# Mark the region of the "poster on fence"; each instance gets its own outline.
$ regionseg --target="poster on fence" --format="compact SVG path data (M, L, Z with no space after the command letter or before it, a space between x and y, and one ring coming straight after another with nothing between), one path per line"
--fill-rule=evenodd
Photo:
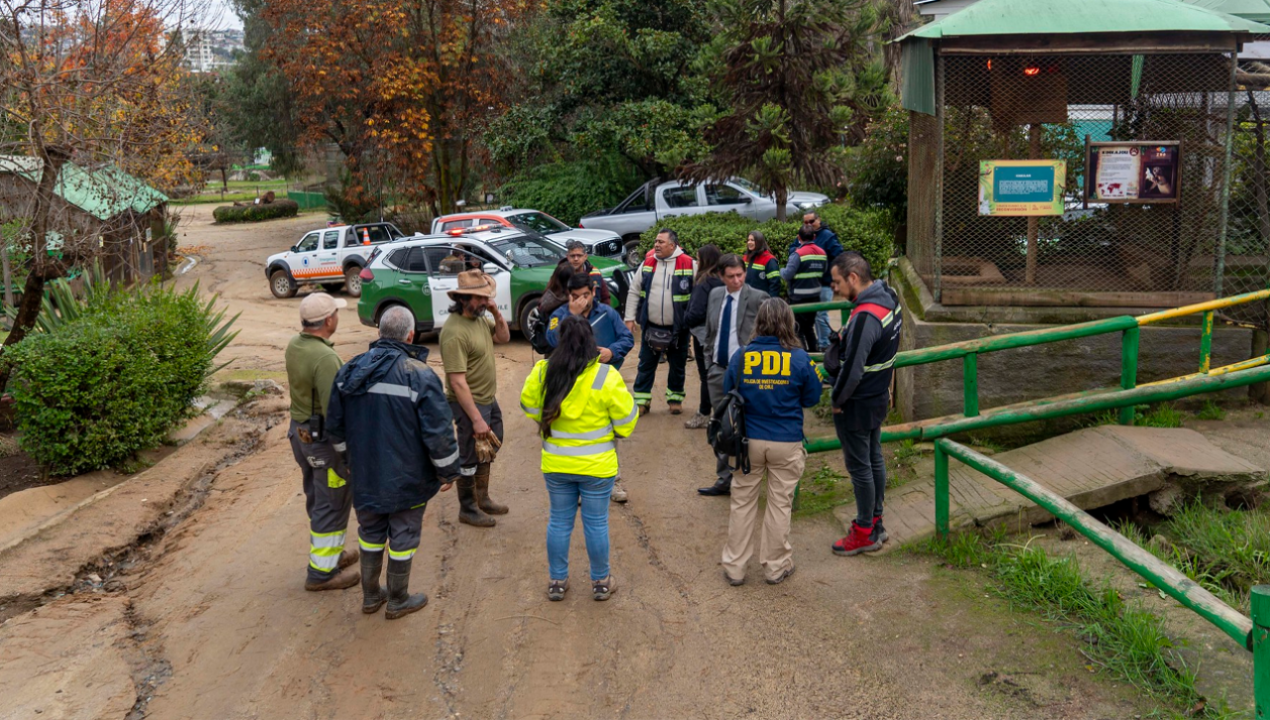
M1061 215L1064 211L1064 202L1066 163L1060 160L984 160L980 162L979 185L979 214L985 216L1044 216Z
M1180 145L1176 142L1109 142L1105 143L1088 143L1085 194L1086 202L1111 203L1177 203L1179 198Z

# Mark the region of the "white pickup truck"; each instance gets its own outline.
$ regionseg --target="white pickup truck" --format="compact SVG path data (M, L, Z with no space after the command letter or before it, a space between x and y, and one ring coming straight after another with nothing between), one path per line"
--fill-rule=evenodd
M295 295L301 284L317 284L328 290L337 290L342 286L350 297L361 297L361 269L365 267L374 247L404 237L404 233L390 223L381 222L329 227L306 233L290 250L269 256L265 262L266 274L272 294L278 298L289 298Z
M642 186L615 207L591 213L582 217L579 226L588 229L609 230L621 236L624 244L624 258L630 267L635 268L644 260L638 251L639 236L664 218L718 212L734 212L762 223L776 217L777 205L775 200L744 179L733 178L726 181L693 185L682 181L663 182L654 180ZM829 203L828 196L818 193L790 191L787 203L787 216L795 217L809 209Z

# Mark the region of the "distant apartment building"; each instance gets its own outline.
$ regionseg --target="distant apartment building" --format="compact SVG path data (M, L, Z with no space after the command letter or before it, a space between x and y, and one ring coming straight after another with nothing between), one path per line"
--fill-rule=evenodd
M211 72L219 68L233 64L236 52L243 49L243 31L234 29L216 30L197 28L182 28L181 33L185 51L184 66L191 72Z

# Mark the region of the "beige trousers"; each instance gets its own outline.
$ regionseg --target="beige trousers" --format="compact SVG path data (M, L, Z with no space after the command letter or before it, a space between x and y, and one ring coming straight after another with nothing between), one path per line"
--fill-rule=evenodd
M790 529L793 493L805 467L806 454L801 442L775 442L751 439L749 443L751 471L748 475L734 474L731 487L731 507L727 542L722 553L722 562L727 577L738 580L745 578L745 567L753 552L754 527L757 517L760 481L767 472L767 502L759 549L760 562L767 580L777 580L792 564L792 548L788 540Z

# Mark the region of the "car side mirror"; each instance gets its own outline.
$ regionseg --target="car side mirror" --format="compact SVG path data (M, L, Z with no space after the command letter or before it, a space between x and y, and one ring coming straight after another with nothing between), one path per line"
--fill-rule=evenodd
M483 266L483 271L487 274L493 275L503 271L502 267L495 263L485 263Z
M752 204L753 200L751 197L747 196L742 196L741 203L747 205Z

